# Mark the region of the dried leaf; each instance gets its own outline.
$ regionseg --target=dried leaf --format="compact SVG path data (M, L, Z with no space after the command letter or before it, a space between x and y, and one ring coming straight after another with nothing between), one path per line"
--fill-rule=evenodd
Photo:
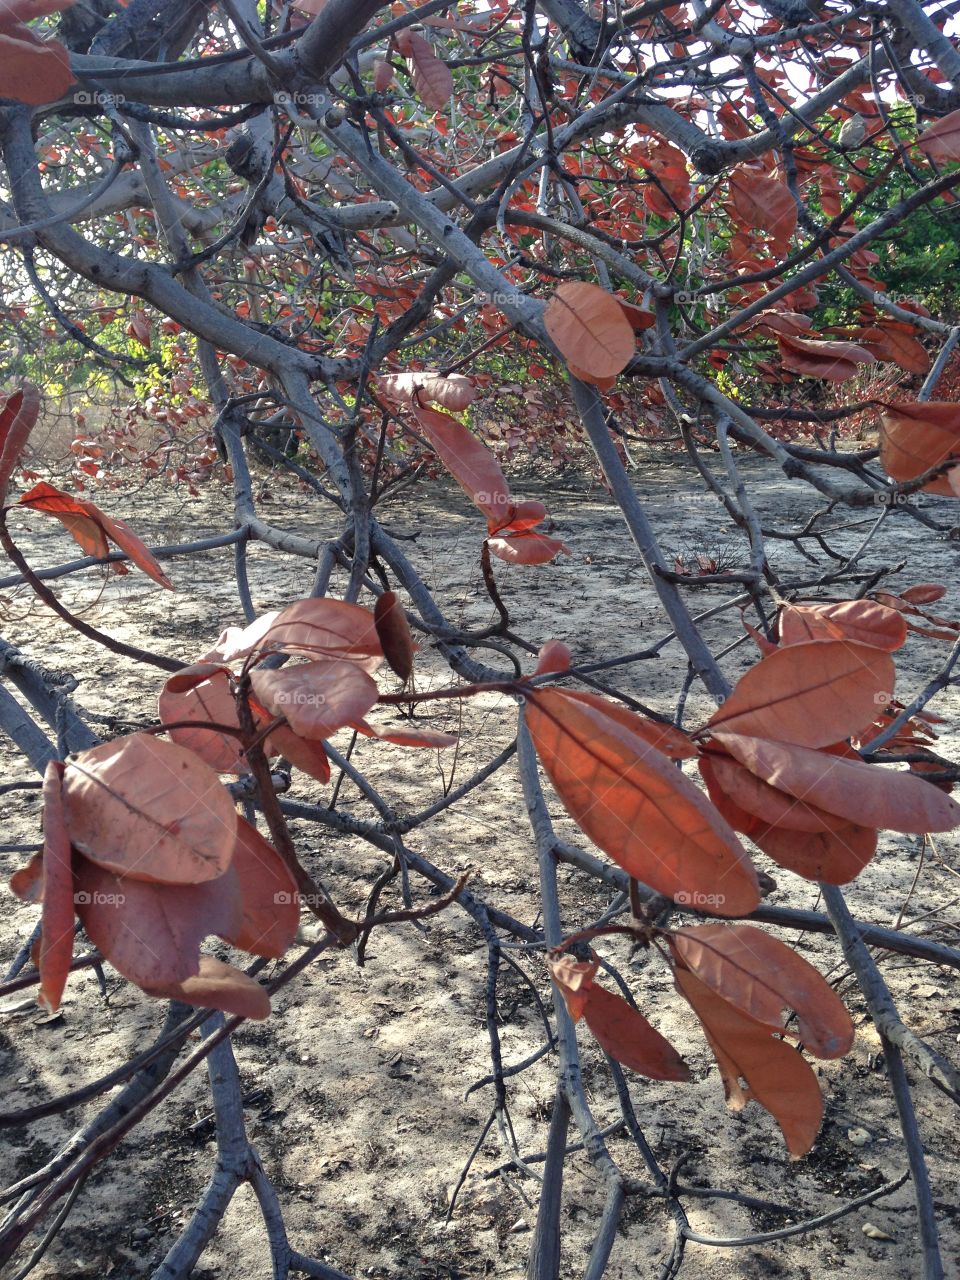
M728 1104L736 1112L753 1099L777 1119L791 1157L799 1158L810 1150L816 1138L823 1117L823 1102L815 1075L800 1053L772 1036L768 1029L721 998L682 965L675 965L674 976L678 990L690 1004L700 1020L721 1072ZM747 1083L747 1090L740 1085L741 1078Z
M162 587L173 591L173 585L147 547L124 522L107 516L94 504L71 496L41 481L20 498L17 505L57 518L69 531L82 548L90 555L102 557L109 553L107 538L126 553L135 564Z
M864 599L806 605L791 605L782 609L779 616L779 631L781 642L786 645L813 640L831 640L844 639L892 652L902 647L907 637L907 625L901 615L895 610L872 600Z
M142 881L177 884L199 883L221 876L230 864L236 837L237 816L232 800L213 771L190 750L139 732L105 743L73 756L66 762L63 792L67 827L74 846L103 868Z
M194 1006L217 1009L246 1018L262 1020L270 1015L270 1002L268 993L256 980L214 957L205 955L200 958L199 971L181 982L143 988L152 996L175 999Z
M911 404L884 405L880 421L881 462L888 475L898 483L908 482L953 457L960 459L960 404L949 402L919 402ZM944 496L956 496L947 475L940 475L923 486L923 490Z
M376 682L358 664L342 659L291 665L273 670L257 667L251 674L251 687L259 700L273 715L284 716L294 733L305 739L324 739L349 723L362 719L379 698Z
M755 871L731 829L695 786L661 753L615 717L561 691L539 690L527 694L526 720L538 754L565 808L593 841L630 874L669 896L705 894L715 896L719 914L745 915L760 902Z
M39 414L40 402L39 390L32 382L25 380L19 389L7 397L0 412L0 506L5 502L10 479Z
M120 974L142 988L152 990L162 984L179 982L199 972L199 944L209 935L231 936L241 928L242 910L237 878L231 874L199 884L158 884L115 875L82 856L75 857L76 909L88 937Z
M548 334L565 360L594 377L605 378L614 377L624 369L635 354L636 346L633 328L617 298L594 283L570 281L560 285L546 306L543 319Z
M780 789L851 822L908 833L944 832L960 825L960 806L940 790L910 773L793 745L730 733L716 735L722 746L752 773Z
M838 1058L851 1050L855 1030L844 1004L819 972L793 949L752 925L711 924L678 929L669 934L669 945L689 970L716 994L752 1018L778 1032L783 1030L783 1009L796 1013L800 1040L810 1053L819 1058Z
M377 633L384 655L389 666L405 684L411 677L413 672L414 656L416 649L406 616L397 596L393 591L387 591L377 598L374 613L374 620Z
M238 711L227 668L212 664L196 664L191 668L177 673L165 683L158 700L158 711L161 722L166 725L189 720L229 726L239 729ZM200 727L180 727L168 730L170 740L194 753L217 773L242 773L248 770L240 739L235 736Z
M876 715L879 695L886 699L893 695L896 670L888 654L875 648L844 641L811 641L788 645L760 660L741 678L736 687L707 723L711 732L728 732L769 738L814 748L831 745L857 732Z
M246 819L238 818L236 844L229 874L236 878L241 918L237 927L228 932L219 931L222 937L233 945L254 955L278 959L282 957L293 942L299 923L300 909L296 883L292 874L274 847Z

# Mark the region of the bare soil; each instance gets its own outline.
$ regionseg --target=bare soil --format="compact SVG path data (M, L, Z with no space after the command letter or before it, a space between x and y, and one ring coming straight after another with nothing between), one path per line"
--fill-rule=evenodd
M251 1134L282 1199L293 1245L354 1275L402 1280L507 1279L523 1276L538 1192L535 1181L496 1171L509 1157L493 1128L483 1143L448 1224L448 1197L490 1111L491 1089L463 1093L490 1069L484 1014L486 946L467 914L454 907L420 929L404 926L375 934L362 969L347 954L329 954L281 993L266 1024L246 1024L235 1038ZM656 957L605 944L649 1016L691 1062L694 1083L674 1086L631 1077L631 1091L646 1136L665 1168L683 1160L681 1182L749 1194L790 1206L796 1219L822 1214L902 1173L907 1161L877 1039L835 943L816 935L781 934L839 984L858 1026L856 1047L844 1061L816 1065L826 1098L826 1120L812 1155L791 1164L773 1119L755 1106L731 1115L707 1046ZM168 1250L211 1172L215 1153L205 1076L198 1072L87 1182L61 1234L33 1274L40 1280L147 1276ZM567 641L579 661L640 650L669 629L621 519L604 491L583 488L575 477L515 484L522 497L542 497L572 554L545 568L497 568L498 583L520 633L538 645L552 636ZM15 996L0 1009L4 1112L47 1099L96 1078L144 1047L162 1025L164 1008L108 971L106 997L89 970L70 979L62 1015L50 1020ZM240 621L229 548L170 562L178 594L164 593L137 571L117 578L92 569L56 584L62 600L101 629L160 651L190 658L203 652L226 624ZM812 1234L735 1250L688 1245L684 1277L819 1277L838 1271L854 1280L897 1280L922 1274L909 1185ZM513 761L458 805L412 833L409 843L452 875L472 868L478 894L530 925L539 915L536 860ZM161 673L127 664L80 639L20 588L4 590L4 636L48 667L80 677L75 697L104 735L153 719ZM429 722L461 733L458 751L426 752L361 741L352 757L400 814L415 813L491 758L515 735L515 710L510 700L493 694L465 704L435 704ZM435 483L406 492L384 511L451 621L475 628L493 616L478 570L482 520L453 486ZM956 833L923 847L915 837L891 836L848 894L857 916L956 945L960 923ZM635 480L668 553L722 550L743 564L743 546L727 539L722 511L673 455L649 453ZM889 956L881 965L910 1026L953 1061L960 1059L960 990L956 973ZM921 1078L914 1092L933 1179L949 1275L960 1276L960 1144L953 1107ZM153 487L104 499L154 545L221 532L229 523L225 493L210 485L197 500ZM956 614L958 545L895 513L863 554L867 567L902 566L889 583L942 582L952 588L940 612ZM345 909L359 911L386 857L359 839L294 822L302 857ZM242 1192L195 1273L204 1280L246 1280L269 1275L269 1256L254 1198ZM656 1198L630 1199L609 1271L611 1280L653 1276L669 1251L671 1222ZM582 1151L571 1156L565 1192L566 1240L559 1280L582 1275L603 1199L601 1181ZM543 1151L556 1081L550 1056L510 1082L510 1112L520 1148L527 1157ZM98 1108L94 1104L5 1134L0 1175L6 1184L34 1169ZM542 1044L543 1025L529 986L506 969L497 994L505 1062L517 1062ZM276 474L263 472L259 502L264 519L316 538L338 532L315 500ZM309 591L313 567L258 546L251 548L250 571L258 611L278 607ZM791 1219L716 1197L685 1199L693 1229L723 1238L773 1230ZM687 664L675 643L656 661L638 662L618 672L619 687L671 715ZM744 464L763 518L793 528L803 525L817 499L753 459ZM602 915L612 895L581 872L560 868L564 926L573 931ZM18 520L19 540L34 565L53 565L74 555L65 532L37 515ZM907 699L923 686L947 655L947 646L913 636L898 658L900 695ZM36 842L40 799L34 791L0 796L6 842ZM34 927L37 911L0 892L0 956L10 959ZM598 1049L585 1031L581 1039L588 1095L601 1125L617 1114ZM777 882L773 902L816 909L817 888L756 855ZM830 546L850 555L877 513L834 514ZM957 758L960 696L953 689L938 699L942 754ZM705 635L717 653L741 635L735 610L706 623ZM448 684L450 675L428 647L420 655L418 687ZM545 1001L550 991L541 959L520 951L515 958ZM0 746L5 779L27 778L30 769L5 740ZM331 789L297 775L293 796L328 803ZM642 1175L639 1157L618 1134L609 1148L631 1174ZM362 817L371 812L348 780L337 805ZM732 679L755 659L745 644L723 659ZM791 544L776 542L773 553L786 573L803 563ZM711 706L694 688L684 724L701 723ZM706 612L728 594L706 586L689 595ZM551 795L558 830L572 841L582 838ZM924 498L923 507L946 521L954 509L944 500ZM812 577L831 561L810 542ZM5 854L10 871L26 856ZM870 1238L867 1223L890 1238Z

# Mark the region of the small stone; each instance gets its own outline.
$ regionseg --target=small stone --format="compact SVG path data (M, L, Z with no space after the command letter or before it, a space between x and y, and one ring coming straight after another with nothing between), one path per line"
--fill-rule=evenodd
M133 1243L141 1243L145 1242L151 1238L152 1233L148 1227L138 1227L132 1232L131 1239Z
M862 1230L864 1235L873 1240L888 1242L893 1242L895 1238L871 1222L863 1223Z
M524 1218L520 1218L510 1226L509 1231L510 1234L519 1234L530 1230L529 1225Z
M871 1134L865 1129L861 1127L855 1127L847 1130L847 1138L850 1143L857 1147L862 1147L868 1145L872 1140Z

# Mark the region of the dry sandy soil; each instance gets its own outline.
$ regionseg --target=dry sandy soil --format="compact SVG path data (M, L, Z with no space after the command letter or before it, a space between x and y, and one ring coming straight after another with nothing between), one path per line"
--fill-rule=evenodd
M449 1225L445 1221L449 1194L489 1112L490 1089L463 1094L490 1066L483 1018L486 949L471 919L454 907L420 931L408 925L375 935L363 969L344 954L325 957L277 998L269 1022L244 1026L235 1039L250 1132L280 1193L293 1245L357 1276L444 1280L523 1276L535 1209L537 1183L496 1173L506 1156L494 1130L483 1143ZM731 1189L788 1204L802 1216L821 1214L903 1172L906 1158L875 1035L832 941L792 932L783 936L841 986L858 1027L857 1043L848 1059L819 1066L827 1117L812 1155L791 1164L772 1118L755 1107L729 1114L708 1049L656 958L605 945L648 1013L692 1063L693 1084L672 1086L631 1077L631 1092L647 1137L666 1168L685 1155L685 1183ZM41 1279L148 1275L170 1246L211 1171L214 1154L205 1076L198 1072L86 1185L56 1243L33 1274ZM545 568L497 569L501 589L525 637L566 640L580 661L639 649L666 631L664 618L610 498L571 479L515 484L523 496L542 496L573 555ZM62 1016L49 1021L14 996L0 1014L3 1111L38 1102L95 1078L143 1047L162 1024L164 1008L109 972L106 998L87 972L70 980ZM225 624L240 621L228 548L171 563L178 594L163 593L138 573L106 580L96 569L57 585L63 600L101 628L185 658L202 652ZM684 1277L848 1276L851 1280L894 1280L921 1274L909 1185L811 1235L734 1251L689 1245ZM409 843L452 874L473 868L478 893L530 925L539 919L536 861L513 762L454 809L414 832ZM848 895L856 915L956 945L960 920L957 842L953 834L922 853L914 837L889 837ZM383 515L391 530L416 536L407 546L449 617L475 627L491 615L478 572L481 519L452 486L430 483L400 497ZM49 667L78 673L80 706L125 725L153 719L159 672L132 667L82 641L19 589L4 592L4 636ZM448 703L431 720L462 732L458 757L361 742L354 758L401 814L415 812L495 755L515 734L512 702L488 695L459 713ZM636 480L669 552L717 542L723 513L673 457L649 454ZM960 1058L960 992L956 974L894 956L882 967L911 1025L949 1058ZM915 1091L951 1276L960 1275L959 1154L955 1111L922 1079ZM155 545L226 528L223 493L210 486L197 501L152 489L104 500ZM941 611L957 613L957 543L928 534L904 517L888 520L864 554L868 566L907 564L890 582L940 581L952 587ZM345 909L359 910L385 858L361 840L294 823L301 854ZM205 1280L257 1280L270 1274L268 1255L253 1196L242 1192L195 1274ZM657 1201L634 1197L628 1205L609 1271L611 1280L653 1276L669 1247L670 1221ZM583 1274L603 1187L585 1155L570 1158L562 1280ZM511 1115L523 1153L543 1151L556 1071L550 1056L510 1083ZM4 1184L39 1165L96 1108L5 1131L1 1171ZM541 1044L542 1024L530 990L508 970L498 992L505 1061L516 1062ZM276 608L309 590L311 567L256 546L250 560L257 609ZM716 1237L770 1230L785 1219L719 1198L686 1199L693 1228ZM686 665L673 645L658 661L633 664L620 673L620 687L671 714ZM309 496L264 473L259 498L265 519L318 536L335 531ZM747 462L754 495L765 515L796 527L813 507L813 497L755 462ZM598 918L611 894L582 873L560 868L564 925L571 931ZM947 646L913 637L898 658L901 695L913 695L944 659ZM22 544L35 566L71 558L69 539L57 526L33 516L20 522ZM37 793L14 792L1 798L6 842L38 838ZM11 958L33 927L37 909L0 893L0 956ZM617 1113L598 1051L585 1032L582 1044L589 1097L601 1124ZM814 909L818 890L757 856L776 881L775 903ZM956 759L960 698L953 689L934 704L947 721L939 749ZM705 628L715 652L737 638L735 615L725 614ZM521 952L517 959L545 1000L549 989L541 959ZM430 650L421 655L420 688L448 679ZM615 1135L609 1144L628 1172L642 1173L627 1139ZM28 777L29 768L3 743L4 776ZM294 795L321 802L330 790L299 776ZM370 813L349 781L337 803L360 816ZM868 526L836 531L832 545L851 552ZM742 646L723 660L732 679L754 659ZM700 723L710 706L693 692L684 723ZM785 572L800 563L791 545L773 547ZM706 587L689 598L704 610L724 597ZM578 835L551 795L559 830L569 839ZM949 503L933 499L929 508L949 520ZM890 1239L864 1234L871 1222Z

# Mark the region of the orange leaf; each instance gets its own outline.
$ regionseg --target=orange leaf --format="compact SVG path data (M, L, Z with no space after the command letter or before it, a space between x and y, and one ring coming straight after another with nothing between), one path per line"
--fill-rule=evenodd
M466 408L476 397L476 387L471 379L461 374L443 374L426 371L409 372L378 374L377 382L383 393L389 397L416 400L422 404L437 403L445 409L457 412Z
M828 746L854 734L875 717L878 696L888 699L894 690L895 668L888 654L868 646L842 641L811 641L785 646L757 662L740 680L733 691L708 722L709 730L766 737L813 748Z
M906 622L897 611L875 601L864 599L806 605L791 605L782 609L779 618L779 633L782 644L788 645L811 640L830 640L843 639L889 651L895 651L905 643L907 636Z
M76 80L70 68L69 51L59 42L41 40L27 27L18 23L5 25L0 35L0 81L4 96L29 105L38 106L57 101Z
M231 662L254 653L283 652L313 658L321 656L338 659L348 659L371 673L382 664L383 654L372 613L360 606L328 598L317 599L309 598L300 600L278 612L265 614L242 630L227 628L206 661Z
M416 91L425 105L436 111L442 110L452 98L454 90L453 78L448 66L437 57L428 41L415 32L402 31L395 38L398 49L407 59Z
M200 884L156 884L113 874L82 856L75 857L76 909L88 937L120 974L142 988L152 990L162 984L179 982L198 973L200 944L208 935L233 935L241 926L241 904L236 877L229 875Z
M779 246L786 246L796 229L798 214L797 205L786 184L762 173L756 167L743 165L731 171L729 180L734 209L744 224L752 228L766 230Z
M507 482L499 465L491 451L471 434L467 428L448 415L414 404L414 412L419 425L431 446L474 504L498 527L512 502Z
M875 854L877 845L877 830L848 822L807 805L806 812L823 815L832 824L825 830L804 831L786 827L774 827L745 810L738 802L743 792L736 790L737 800L716 781L715 766L721 757L712 752L700 759L699 766L712 802L730 825L745 835L766 854L780 865L808 879L842 885L854 879Z
M292 874L274 847L246 819L238 818L236 843L229 873L236 879L242 917L237 928L220 934L234 946L257 956L280 959L292 943L299 925L300 909L296 883Z
M235 698L231 690L228 669L214 664L200 663L177 673L165 683L158 700L159 718L164 725L187 720L202 721L240 728ZM182 727L169 730L170 740L191 751L218 773L240 773L249 771L240 740L235 736L200 727Z
M214 772L191 751L139 732L94 747L70 758L66 765L63 790L66 820L72 843L99 866L145 882L192 884L220 877L229 865L236 837L237 816L232 800Z
M739 1111L753 1099L774 1116L782 1131L788 1150L793 1158L799 1158L810 1150L816 1138L823 1117L823 1102L815 1075L800 1053L772 1036L769 1030L722 999L687 969L677 964L673 972L677 987L699 1018L722 1075L727 1101L732 1110ZM742 1078L747 1084L746 1090L739 1084Z
M934 122L924 130L917 140L917 144L927 157L937 163L960 161L960 110L956 110Z
M549 336L565 360L597 378L610 378L621 372L635 355L636 347L633 328L617 298L595 284L571 281L559 286L547 305L544 314L544 323Z
M491 554L508 563L519 564L542 564L550 562L560 554L571 554L570 549L561 541L535 531L520 531L488 537L487 542Z
M20 389L8 396L0 413L0 505L5 501L10 479L39 414L40 400L38 388L31 382L25 380Z
M102 557L108 554L107 538L124 551L136 565L161 586L173 591L173 585L147 547L124 522L107 516L92 503L71 496L44 482L40 482L18 500L18 504L43 514L51 515L60 520L83 549L92 556Z
M349 726L365 737L373 737L392 744L416 748L427 748L442 749L456 744L458 736L426 728L422 728L415 725L407 727L394 729L385 728L372 724L366 718L352 723Z
M571 664L572 657L569 647L561 641L555 640L549 640L538 650L538 660L534 675L538 675L569 670Z
M379 697L376 683L358 664L344 660L328 660L288 666L278 669L255 668L251 674L251 685L258 699L274 715L284 716L295 734L308 739L322 739L351 722L362 719Z
M935 787L908 772L877 766L798 746L730 733L716 735L722 746L752 773L780 789L853 823L908 833L944 832L960 825L960 805Z
M620 996L594 984L597 962L574 962L567 956L551 962L551 972L564 997L574 1022L582 1017L602 1049L617 1061L637 1073L653 1079L689 1081L689 1069L675 1049L642 1015Z
M948 402L919 402L914 404L885 405L880 422L881 463L889 476L900 483L910 481L951 458L960 456L960 404ZM944 496L956 496L948 477L942 474L923 486L923 490Z
M64 814L62 790L64 767L60 762L52 761L46 767L43 782L43 900L38 967L41 979L39 1001L48 1011L55 1012L59 1007L72 962L75 919L72 864L73 856Z
M377 598L374 610L375 626L386 661L405 684L412 675L416 647L414 643L407 618L395 592L387 591Z
M270 1015L270 996L259 983L239 970L211 956L203 955L200 960L198 973L180 982L143 988L150 995L170 999L175 999L194 1006L217 1009L246 1018L262 1020Z
M817 969L784 943L752 925L709 924L675 930L668 936L669 945L687 967L711 990L750 1017L778 1032L783 1030L782 1010L787 1009L796 1012L800 1039L809 1052L820 1058L839 1058L849 1051L854 1041L854 1029L846 1007Z
M857 375L859 364L870 364L875 362L875 357L863 347L849 342L808 340L780 334L778 341L780 352L780 362L783 368L805 376L836 381L846 380Z
M564 696L586 704L610 717L665 755L674 760L696 758L698 754L697 748L686 733L672 725L647 718L618 703L593 693L569 690L564 690Z
M628 873L670 896L701 893L716 896L721 915L747 914L760 901L754 869L731 829L697 788L666 757L618 719L560 691L538 690L527 693L527 724L540 759L565 808L587 835Z

